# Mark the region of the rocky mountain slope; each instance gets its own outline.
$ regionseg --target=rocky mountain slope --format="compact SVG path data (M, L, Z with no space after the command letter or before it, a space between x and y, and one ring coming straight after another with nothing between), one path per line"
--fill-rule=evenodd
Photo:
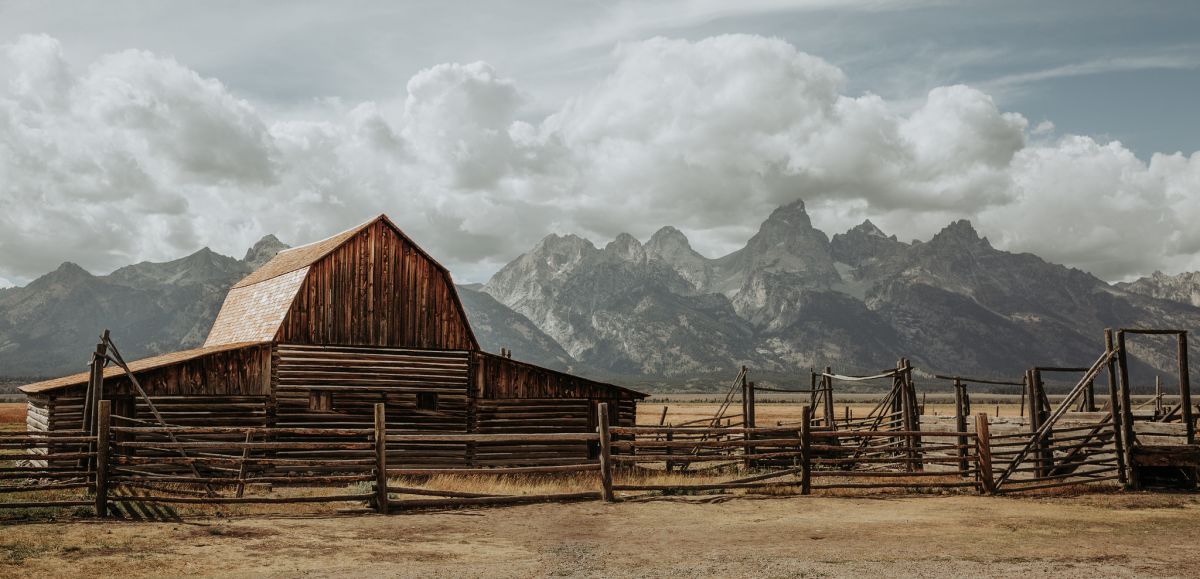
M624 233L601 250L580 237L551 235L497 273L483 288L496 299L528 317L579 360L613 372L677 377L712 371L729 371L741 364L783 373L829 364L844 370L867 371L890 367L900 355L909 357L925 371L1014 378L1030 365L1087 365L1099 355L1104 327L1200 327L1200 307L1161 298L1165 295L1109 284L1085 272L1049 263L1033 255L998 251L966 221L953 222L927 242L903 243L868 221L831 239L813 227L801 200L774 210L743 249L712 260L694 251L681 231L665 226L643 245ZM1147 341L1130 346L1140 361L1135 370L1171 371L1174 351Z
M1117 287L1125 291L1161 299L1169 300L1200 307L1200 272L1187 272L1175 275L1167 275L1161 272L1156 272L1150 276L1141 278L1132 282L1115 284Z
M551 367L640 385L696 383L729 376L743 363L780 381L807 379L807 368L829 365L846 372L870 372L889 367L901 356L911 358L921 372L1016 378L1030 365L1088 365L1100 352L1104 327L1200 328L1200 274L1161 275L1113 286L1085 272L1046 262L1034 255L998 251L966 221L953 222L928 241L905 243L868 222L830 237L815 228L800 200L774 210L742 249L713 259L694 251L684 233L667 225L643 243L624 233L601 248L576 235L550 235L496 273L485 285L459 286L460 298L485 350L512 349L516 358ZM52 376L80 370L101 328L111 328L129 358L195 346L202 342L229 286L287 245L268 235L238 260L205 249L168 263L140 263L98 277L69 262L25 287L0 290L0 376ZM1150 337L1130 342L1135 382L1151 384L1154 372L1172 381L1175 348Z

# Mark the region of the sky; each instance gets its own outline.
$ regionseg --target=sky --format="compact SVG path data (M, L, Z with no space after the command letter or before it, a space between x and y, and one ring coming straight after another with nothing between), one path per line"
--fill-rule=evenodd
M868 219L902 239L927 239L952 220L966 218L997 247L1076 267L1111 281L1200 269L1200 34L1200 6L1193 2L962 2L873 0L590 2L232 2L114 1L91 3L0 0L0 286L24 284L69 260L99 274L133 262L170 260L205 247L237 257L267 232L293 245L319 239L385 212L464 282L479 282L550 233L578 233L602 245L624 231L644 240L665 224L684 230L698 251L713 258L741 247L773 207L803 197L817 227L832 235Z

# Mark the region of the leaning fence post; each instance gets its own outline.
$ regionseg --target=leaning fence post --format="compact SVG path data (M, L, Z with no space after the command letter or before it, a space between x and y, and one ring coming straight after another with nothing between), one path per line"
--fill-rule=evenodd
M252 441L252 431L247 429L244 442L243 450L238 472L238 481L236 489L236 498L243 498L246 484L247 468L247 464L250 454L250 444Z
M987 414L980 413L975 416L977 470L981 485L980 492L986 494L991 494L995 492L990 443L990 435Z
M386 427L386 412L385 403L376 403L374 409L375 472L376 476L375 487L376 495L375 499L377 511L382 514L387 514L389 510L389 502L387 486L386 444L387 440Z
M614 502L611 457L611 439L609 427L608 403L599 403L598 408L598 426L600 453L599 458L602 489L602 500L606 502Z
M111 400L100 400L97 409L96 422L97 430L95 484L95 510L98 517L103 518L107 517L108 487L107 475L108 467L110 414L111 414Z
M811 491L811 428L812 410L811 406L803 406L801 410L800 437L801 453L800 451L801 467L801 495L809 495Z

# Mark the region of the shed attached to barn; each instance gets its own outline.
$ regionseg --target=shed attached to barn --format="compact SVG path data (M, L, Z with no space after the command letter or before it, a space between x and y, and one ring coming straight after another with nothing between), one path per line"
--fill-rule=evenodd
M637 401L646 395L622 387L540 367L481 351L447 270L413 242L384 215L322 241L283 251L231 288L203 347L130 362L130 369L166 423L182 426L368 427L375 403L386 402L389 433L449 432L472 433L582 432L595 430L598 403L609 403L612 425L634 425ZM577 443L520 448L416 443L391 449L400 463L430 466L544 464L577 461L593 451ZM27 425L32 430L76 430L82 427L88 372L20 387L28 397ZM149 406L122 369L106 367L100 397L111 400L115 420L133 424L153 421Z

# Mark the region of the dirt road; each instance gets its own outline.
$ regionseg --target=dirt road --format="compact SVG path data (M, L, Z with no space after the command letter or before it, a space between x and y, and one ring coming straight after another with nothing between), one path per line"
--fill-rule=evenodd
M677 498L615 504L586 503L383 516L371 515L292 518L203 519L178 523L107 523L15 524L0 528L0 574L7 576L201 576L352 577L381 576L711 576L808 577L877 575L891 577L973 576L1040 577L1131 576L1199 576L1191 551L1200 539L1200 496L1126 494L1024 499L951 496L864 498L809 497L740 498L719 503Z

